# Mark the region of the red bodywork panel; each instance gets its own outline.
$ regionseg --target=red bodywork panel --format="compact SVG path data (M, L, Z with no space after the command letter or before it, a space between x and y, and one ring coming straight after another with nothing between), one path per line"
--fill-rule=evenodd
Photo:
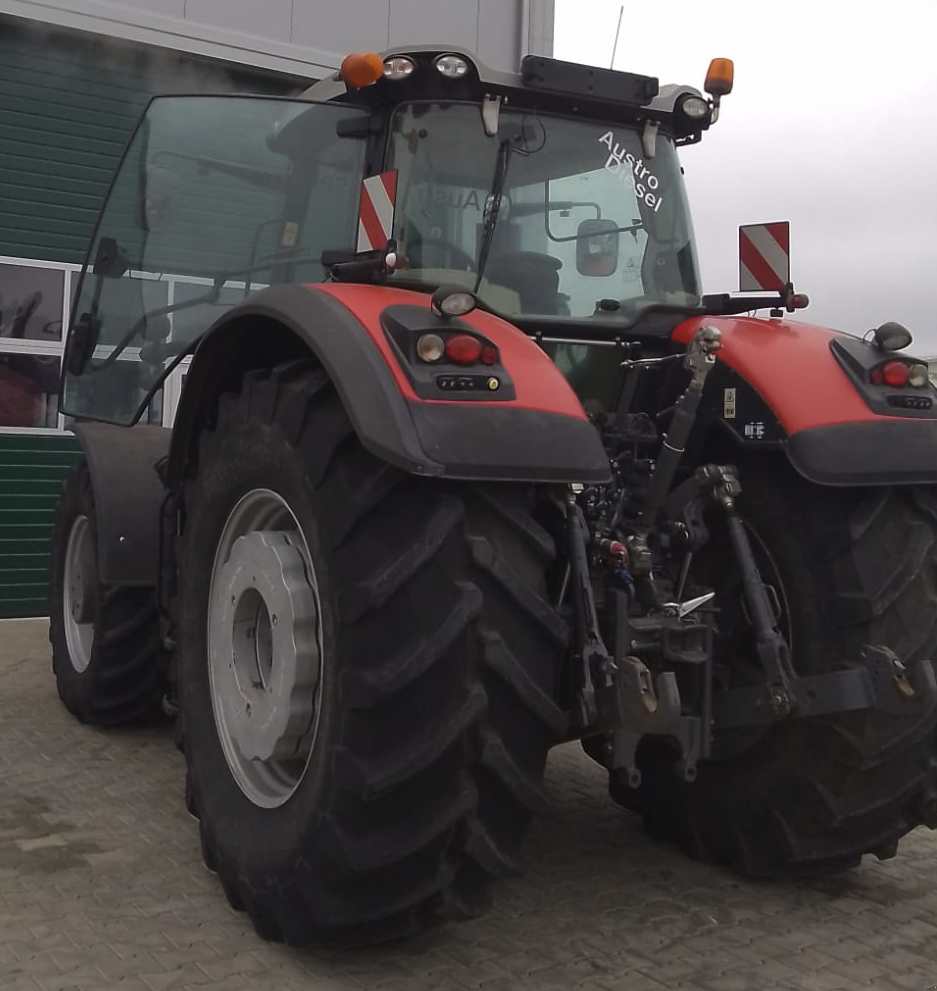
M423 399L417 397L381 327L380 315L390 305L410 305L426 308L429 319L433 320L427 294L388 286L368 286L356 284L325 283L309 287L328 295L348 309L367 332L386 362L403 396L410 401L430 405L512 408L553 413L583 420L587 417L577 396L548 356L525 334L507 321L492 314L477 310L459 319L492 341L500 351L501 363L513 381L517 399L491 402Z
M886 420L868 407L830 351L830 341L843 335L822 327L773 319L761 320L748 317L694 318L681 323L673 332L672 339L687 345L702 324L718 327L722 333L722 348L716 357L740 374L761 396L777 417L788 435L813 427L838 424Z

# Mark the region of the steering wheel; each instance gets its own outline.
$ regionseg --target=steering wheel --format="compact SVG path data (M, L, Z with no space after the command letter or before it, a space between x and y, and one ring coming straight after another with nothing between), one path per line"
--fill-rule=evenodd
M471 255L453 243L440 237L428 236L419 238L413 246L420 259L420 265L414 265L411 258L411 266L420 268L441 267L461 271L476 271L476 261ZM441 256L445 258L447 264L435 266L428 265L424 256L424 248L429 245L438 250Z

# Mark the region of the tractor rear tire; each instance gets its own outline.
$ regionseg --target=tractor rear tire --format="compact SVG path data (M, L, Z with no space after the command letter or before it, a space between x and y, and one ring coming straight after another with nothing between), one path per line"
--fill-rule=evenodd
M261 937L293 944L379 942L415 933L436 916L464 918L488 907L490 879L518 872L520 846L532 814L543 803L542 778L548 748L566 731L566 720L554 702L559 665L567 645L568 629L545 599L545 574L555 556L554 542L533 516L531 486L442 482L413 477L377 459L362 447L330 380L309 360L247 375L240 393L221 397L216 424L202 432L197 469L187 482L180 554L177 691L190 808L199 819L204 863L217 874L232 906L247 911Z
M920 706L905 716L865 710L776 723L764 731L715 731L714 759L700 763L697 781L683 784L672 771L674 752L647 738L638 750L643 783L634 791L615 773L609 780L613 799L642 816L649 835L677 843L697 859L733 865L747 876L811 876L838 872L856 866L866 852L885 858L894 854L901 837L922 822L937 826L937 748L934 707ZM739 509L749 530L764 582L775 585L782 607L781 628L789 638L794 669L801 675L821 673L858 660L862 644L887 645L904 661L937 658L937 503L921 488L830 489L809 484L777 457L741 461ZM714 658L728 688L763 678L753 658L754 639L738 627L742 611L724 610ZM714 588L734 580L725 537L713 526L707 573L697 578Z
M104 727L158 719L168 686L168 657L160 640L154 588L100 584L97 563L97 519L91 481L86 461L82 460L69 472L56 507L51 544L49 598L51 658L59 695L69 712L83 723Z

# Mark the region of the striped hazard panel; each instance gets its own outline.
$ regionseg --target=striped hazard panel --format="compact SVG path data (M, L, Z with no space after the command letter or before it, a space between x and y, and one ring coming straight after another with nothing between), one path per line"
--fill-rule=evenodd
M366 178L362 182L359 213L357 249L358 253L384 249L392 236L397 182L397 171L393 170Z
M780 222L739 226L739 287L741 292L752 292L783 289L790 281L790 249L789 222Z

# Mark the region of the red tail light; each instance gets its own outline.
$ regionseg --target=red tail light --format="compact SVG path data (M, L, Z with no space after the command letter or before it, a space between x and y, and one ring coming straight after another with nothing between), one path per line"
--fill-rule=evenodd
M886 385L893 387L902 387L908 384L910 373L909 367L902 362L894 361L885 365L882 370L882 377Z
M456 364L467 365L475 364L482 357L482 342L472 336L464 334L459 334L451 337L446 341L445 350L445 355L448 360Z

